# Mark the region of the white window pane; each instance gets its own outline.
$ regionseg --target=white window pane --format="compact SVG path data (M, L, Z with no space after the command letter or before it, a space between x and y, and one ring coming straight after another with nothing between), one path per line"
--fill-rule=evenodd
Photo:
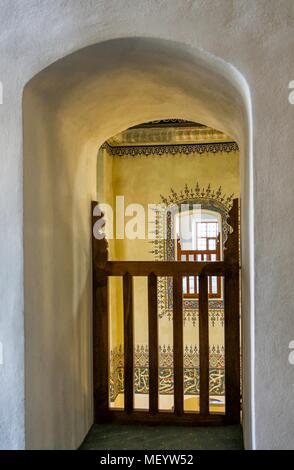
M183 288L183 294L187 294L187 278L185 277L182 278Z
M198 237L205 237L207 232L207 224L205 223L198 223L198 234L197 232Z
M211 261L216 261L216 256L217 255L213 254L211 256Z
M200 250L206 250L206 238L201 238L199 239L198 240L198 244L197 249Z
M193 254L189 254L189 261L194 261L194 255Z
M216 248L216 240L214 239L209 239L208 242L208 246L209 250L215 250Z
M209 223L207 227L207 236L210 237L216 237L217 235L218 228L218 224L216 223Z
M189 278L189 291L192 295L193 294L195 293L194 284L194 278L195 277L191 276Z
M183 254L181 256L181 261L186 261L186 256L187 255Z
M217 294L217 277L215 276L214 275L211 279L212 290L212 294Z

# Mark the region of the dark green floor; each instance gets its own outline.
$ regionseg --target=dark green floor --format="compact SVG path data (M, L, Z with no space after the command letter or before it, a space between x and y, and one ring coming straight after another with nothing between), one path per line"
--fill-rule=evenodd
M131 425L119 425L109 424L99 425L95 424L91 429L89 433L81 447L82 450L176 450L180 449L185 450L236 450L243 449L243 442L242 429L239 425L219 427L193 427L171 426L153 426Z

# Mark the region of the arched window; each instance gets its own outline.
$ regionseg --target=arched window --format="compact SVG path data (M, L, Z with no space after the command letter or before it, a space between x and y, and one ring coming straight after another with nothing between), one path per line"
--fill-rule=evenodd
M168 196L161 196L161 203L156 212L153 248L152 252L156 260L169 261L179 260L184 261L183 255L187 261L193 261L196 256L196 261L214 261L223 260L224 247L231 228L228 222L229 212L232 206L233 194L226 196L220 187L214 190L211 186L201 187L197 181L194 188L186 186L176 193L173 188ZM190 276L183 279L183 306L185 319L191 319L195 324L198 308L198 282L197 277ZM158 282L158 310L160 318L166 315L168 318L172 318L172 307L173 303L172 294L172 277L159 277ZM222 278L212 276L209 280L209 309L217 309L219 314L223 315L223 297Z

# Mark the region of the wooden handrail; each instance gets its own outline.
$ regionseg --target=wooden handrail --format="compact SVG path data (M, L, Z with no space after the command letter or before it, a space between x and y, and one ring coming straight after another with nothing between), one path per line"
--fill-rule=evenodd
M127 273L133 276L147 276L152 273L158 276L172 276L177 274L188 275L198 275L223 276L227 273L239 268L238 264L228 264L223 261L217 262L195 262L189 261L185 262L171 261L108 261L100 268L105 276L123 276Z

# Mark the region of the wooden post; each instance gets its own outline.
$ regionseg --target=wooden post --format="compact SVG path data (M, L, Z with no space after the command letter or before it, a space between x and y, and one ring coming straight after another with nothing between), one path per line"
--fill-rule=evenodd
M94 405L95 421L97 421L99 414L107 412L108 408L108 386L109 374L108 370L109 364L108 353L109 355L108 334L108 288L107 277L103 271L103 267L108 259L108 246L105 238L100 240L94 237L94 227L96 222L103 217L103 213L98 216L93 214L94 208L99 204L93 201L91 206L92 210L92 249L93 281L93 363L94 375L93 379L94 385Z
M228 224L232 227L233 231L228 237L225 248L224 259L226 266L225 287L224 297L225 299L225 380L226 402L226 421L230 424L238 424L240 421L240 356L239 311L240 307L239 294L239 235L238 212L238 199L234 199L232 208L229 214Z

